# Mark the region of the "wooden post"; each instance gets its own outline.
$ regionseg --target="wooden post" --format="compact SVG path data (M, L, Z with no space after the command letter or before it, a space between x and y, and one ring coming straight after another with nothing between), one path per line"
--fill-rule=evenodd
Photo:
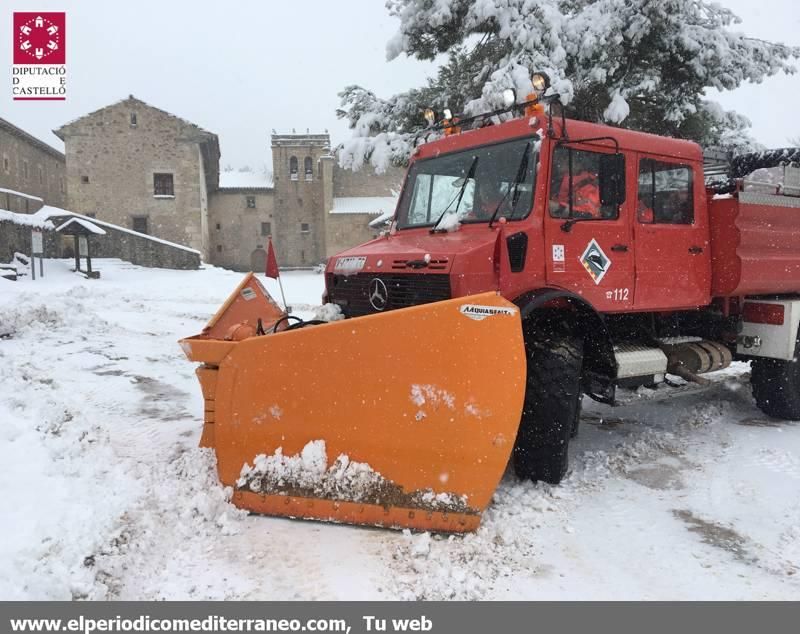
M92 270L91 261L91 243L90 236L87 235L86 238L87 252L86 256L87 260L87 274L91 277Z
M74 246L75 266L75 270L77 273L80 269L79 241L78 235L74 235Z

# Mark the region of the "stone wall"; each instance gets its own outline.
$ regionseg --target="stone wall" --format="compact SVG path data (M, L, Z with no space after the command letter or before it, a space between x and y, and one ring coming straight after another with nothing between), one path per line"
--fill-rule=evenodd
M405 169L392 167L382 174L377 174L368 164L357 172L339 167L335 161L331 167L332 197L393 197L399 193L405 174ZM370 227L368 223L378 216L359 213L346 214L342 213L329 213L333 205L332 199L327 205L326 232L326 253L329 257L375 238L379 235L381 228Z
M132 228L135 216L147 218L147 233L172 242L189 246L202 252L208 257L204 220L206 187L213 190L217 187L218 147L215 136L179 118L131 97L90 114L62 127L57 132L66 142L68 208L123 227ZM173 174L174 196L155 195L153 178L156 173Z
M0 188L21 192L42 199L50 205L63 207L65 202L65 158L62 153L0 118ZM8 199L4 193L0 193L0 207L14 212L29 213L37 210L41 205L35 206L35 202L22 197L12 197Z
M153 237L133 232L96 219L74 214L98 225L107 235L89 237L91 244L91 253L93 258L118 258L145 267L175 269L199 269L201 260L199 252L179 245L170 244ZM74 257L73 238L50 231L45 233L45 257L67 258ZM49 218L57 228L72 216L66 215L61 217L55 216Z
M378 197L394 196L400 191L405 174L405 168L391 167L381 174L376 173L370 165L365 165L358 171L342 168L336 162L333 167L333 197L357 197L361 196Z
M368 223L378 217L374 215L362 214L329 214L327 220L327 243L328 257L368 241L378 236L381 230L380 228L371 228Z
M218 266L240 271L264 271L264 255L269 235L273 234L278 224L274 212L274 193L272 189L264 188L224 188L211 193L209 199L210 262ZM247 196L255 197L255 208L247 207ZM283 253L277 252L279 262L283 263ZM276 238L276 248L282 247ZM265 222L269 225L261 227Z
M21 226L12 222L0 220L0 264L8 263L13 259L14 253L19 252L28 255L31 253L31 227L25 226Z
M0 191L0 208L11 212L28 214L36 212L43 206L44 202L40 197L32 196L21 192L7 191Z

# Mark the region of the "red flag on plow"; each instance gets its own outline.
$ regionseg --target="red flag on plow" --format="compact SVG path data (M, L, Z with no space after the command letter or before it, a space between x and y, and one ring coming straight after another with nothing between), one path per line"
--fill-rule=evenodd
M278 280L279 285L284 306L287 314L291 312L290 307L287 305L280 276L279 268L272 241L270 236L268 240L268 247L265 266L265 276L274 279Z
M265 276L275 279L279 278L280 273L271 238L269 238L268 248L266 260L265 272Z

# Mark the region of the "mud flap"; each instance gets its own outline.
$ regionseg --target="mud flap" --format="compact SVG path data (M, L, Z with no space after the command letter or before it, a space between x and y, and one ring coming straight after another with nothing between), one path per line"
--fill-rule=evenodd
M361 524L461 532L475 529L505 469L517 433L524 394L526 363L518 308L493 292L231 342L192 338L183 342L190 359L216 362L200 370L214 370L215 377L202 376L207 408L213 420L212 444L216 450L220 480L234 489L233 501L239 507L266 514Z

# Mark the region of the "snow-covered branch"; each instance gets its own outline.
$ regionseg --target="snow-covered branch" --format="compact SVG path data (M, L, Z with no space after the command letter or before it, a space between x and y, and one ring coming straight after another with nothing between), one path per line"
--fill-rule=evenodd
M355 135L342 149L343 164L356 168L368 160L381 170L389 162L403 163L412 149L413 131L422 124L422 111L427 107L471 114L498 108L503 89L513 87L521 97L529 93L531 70L547 71L572 109L572 116L626 126L706 142L753 143L745 131L750 123L734 113L725 113L705 100L705 89L731 90L746 82L758 82L779 72L794 73L800 48L753 38L732 28L741 21L732 11L705 0L439 0L388 0L387 8L399 21L398 30L386 45L389 60L403 54L427 60L445 52L449 60L425 86L383 100L365 88L350 86L341 93L342 105L338 116L347 119Z

